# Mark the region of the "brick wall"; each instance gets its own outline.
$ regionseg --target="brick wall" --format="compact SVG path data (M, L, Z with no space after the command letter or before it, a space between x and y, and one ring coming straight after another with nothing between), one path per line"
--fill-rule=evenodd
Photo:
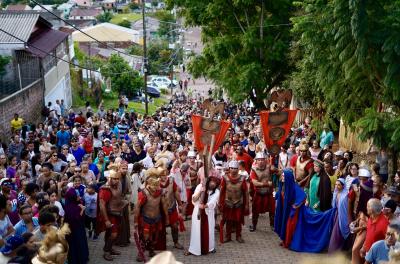
M9 138L11 135L10 122L15 114L13 113L18 113L20 117L27 121L27 123L32 123L36 124L42 120L41 112L44 104L44 100L43 95L44 94L43 87L41 80L37 80L37 81L26 87L13 95L0 100L0 137L4 142L9 143Z

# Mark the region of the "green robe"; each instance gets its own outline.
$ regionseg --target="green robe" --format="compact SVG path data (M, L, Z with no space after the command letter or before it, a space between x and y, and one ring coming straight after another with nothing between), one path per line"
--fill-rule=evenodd
M319 204L320 204L320 201L317 195L319 187L320 179L320 177L316 174L314 174L310 181L309 195L308 196L309 207L316 211L320 211ZM314 208L314 204L315 206L317 203L318 207Z

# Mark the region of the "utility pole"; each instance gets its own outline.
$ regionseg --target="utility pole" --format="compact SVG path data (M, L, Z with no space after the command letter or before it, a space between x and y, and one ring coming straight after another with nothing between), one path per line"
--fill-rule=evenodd
M145 103L145 110L146 116L148 113L148 100L147 81L147 68L148 64L147 59L147 55L146 36L146 30L145 11L145 0L142 0L142 12L143 32L143 65L144 79L144 83Z

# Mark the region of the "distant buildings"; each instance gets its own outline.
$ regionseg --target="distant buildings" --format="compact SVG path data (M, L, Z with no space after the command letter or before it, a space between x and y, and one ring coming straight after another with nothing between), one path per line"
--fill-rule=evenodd
M88 34L103 43L100 48L105 48L109 47L118 48L127 48L135 44L139 44L140 36L139 31L131 29L109 23L102 23L100 24L82 29L83 32ZM85 45L89 45L92 43L96 43L96 41L79 31L72 32L72 38L74 42L77 42L80 46Z
M0 121L0 131L10 131L7 127L9 121L14 113L18 113L26 120L36 121L40 116L40 112L45 103L50 102L54 103L58 99L63 99L66 106L70 106L72 102L69 60L70 61L69 39L68 41L69 34L53 29L51 23L42 16L40 12L19 12L15 11L11 12L4 11L0 13L0 22L1 28L8 33L0 32L0 55L7 57L11 60L6 67L5 73L0 79L0 109L6 122Z

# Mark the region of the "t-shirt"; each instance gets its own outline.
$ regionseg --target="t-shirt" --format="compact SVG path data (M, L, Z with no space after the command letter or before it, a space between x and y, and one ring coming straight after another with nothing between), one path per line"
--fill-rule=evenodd
M18 128L18 130L22 129L23 121L23 119L22 118L18 118L16 121L15 118L13 118L10 123L11 123L11 127L15 130L17 130Z
M57 139L57 146L60 147L66 144L69 144L70 138L71 137L69 132L65 131L61 131L61 130L56 133Z
M12 226L12 224L8 216L4 216L6 217L2 220L0 220L0 239L5 239L8 232L9 225L10 226Z
M365 250L365 251L369 251L373 243L377 241L385 239L387 227L389 223L388 219L381 213L378 217L375 222L370 217L367 223L367 229L365 241L363 246Z
M28 228L27 226L23 220L20 220L15 226L15 235L19 235L20 236L25 233L28 232ZM39 227L39 223L37 218L35 217L33 217L32 220L33 230L34 230Z
M385 240L381 240L374 243L371 248L367 253L365 259L367 261L373 264L378 264L383 261L388 261L389 259L389 252L390 248L386 245Z
M85 215L89 216L90 217L95 218L97 214L97 193L92 194L90 195L89 193L85 193L84 196L85 204L86 208L85 211Z
M72 148L70 148L70 151L74 156L76 160L78 167L82 161L84 155L86 154L84 150L80 147L79 147L75 150Z

